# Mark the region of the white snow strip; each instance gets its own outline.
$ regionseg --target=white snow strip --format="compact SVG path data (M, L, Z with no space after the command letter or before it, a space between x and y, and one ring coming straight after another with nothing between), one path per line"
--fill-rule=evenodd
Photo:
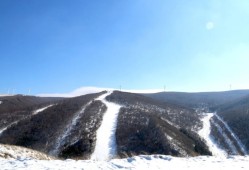
M211 121L215 127L216 127L218 131L221 135L226 143L230 149L233 155L239 155L239 152L229 137L228 137L219 124L212 120Z
M211 131L211 127L210 120L213 116L215 114L211 113L206 113L206 114L202 120L203 124L203 127L198 133L206 142L207 145L214 156L222 157L226 157L227 155L227 153L225 151L218 147L217 143L215 143L213 139L210 135Z
M153 155L149 156L136 156L131 158L121 159L114 159L110 161L102 161L86 160L88 161L81 160L75 161L77 160L48 160L26 159L6 159L0 158L0 165L1 169L7 170L20 169L29 169L46 170L50 169L57 170L110 170L120 170L118 169L127 170L182 170L224 170L228 169L237 170L244 170L249 169L249 157L236 156L227 158L202 156L196 157L179 158L175 157L162 155Z
M4 102L0 101L0 105L1 104Z
M78 120L84 112L87 107L91 104L91 101L89 102L82 107L80 111L76 112L76 113L73 118L71 122L69 123L65 129L65 130L62 134L57 140L55 144L56 144L53 150L51 150L50 154L56 156L57 156L60 148L64 143L65 140L67 136L69 136L71 132L75 127L78 121Z
M22 118L11 123L5 127L1 129L0 130L0 135L1 137L2 133L12 126L16 124L20 121L25 119L28 117L23 117L25 118ZM43 107L33 111L32 115L35 115L43 111L52 106L54 105L49 105L44 107Z
M95 149L91 157L92 160L109 160L115 157L116 153L116 140L115 136L117 123L118 114L121 107L121 106L114 103L108 102L105 98L113 92L109 92L102 95L98 98L95 100L99 100L104 103L107 107L107 109L103 117L102 123L98 130L97 131L97 136Z
M235 134L225 121L219 116L216 114L213 115L216 116L217 119L221 122L222 122L225 127L234 139L240 148L240 149L243 153L244 155L248 155L247 149L245 147L240 140Z
M5 127L1 129L0 130L0 137L4 131L5 131L13 125L18 123L20 120L16 120L18 121L15 121L11 123ZM21 118L21 120L22 120L22 119Z
M54 104L53 104L46 106L38 109L32 112L34 113L31 114L35 115L41 112L42 112L50 107L54 106Z

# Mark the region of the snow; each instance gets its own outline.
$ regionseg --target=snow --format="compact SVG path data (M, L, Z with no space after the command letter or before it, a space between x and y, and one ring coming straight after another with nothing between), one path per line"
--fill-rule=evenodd
M1 136L3 132L15 124L16 124L20 121L25 119L28 117L23 117L25 118L22 118L13 122L9 124L5 127L1 129L0 130L0 136ZM52 106L54 105L49 105L44 107L43 107L33 111L33 115L35 115L43 111Z
M117 122L118 114L121 107L121 106L114 103L108 102L105 98L113 92L109 92L102 95L98 98L95 100L99 100L104 103L107 107L107 109L103 117L102 123L98 130L97 131L97 137L95 149L91 157L91 159L96 160L108 160L115 157L116 153L116 141L115 137Z
M87 107L91 104L91 101L89 102L82 107L80 111L76 112L72 120L67 126L62 134L58 139L55 144L54 149L49 153L52 155L57 156L58 154L59 148L63 145L66 138L67 137L69 136L72 131L75 127L79 119L84 112Z
M172 170L205 170L236 169L236 170L243 169L248 169L249 167L248 160L249 162L249 157L237 156L230 157L226 158L216 157L211 157L205 156L195 157L179 158L170 156L160 155L156 155L146 156L143 155L130 158L122 159L115 159L108 161L82 160L64 160L48 160L26 159L6 159L0 158L0 165L1 169L9 170L16 169L28 169L45 170L49 169L58 170L69 170L73 169L78 170L78 169L91 170L109 170L107 169L116 170L120 169L125 170L165 170L163 169Z
M4 102L0 101L0 105L1 104Z
M34 111L33 110L33 115L35 115L47 109L48 109L48 108L53 106L53 104L46 106L38 109Z
M2 133L13 125L18 123L20 120L16 120L18 121L15 121L11 123L5 127L1 129L0 130L0 135L1 137ZM21 120L22 120L22 119L21 118Z
M211 121L215 127L216 127L218 131L221 135L225 141L227 145L228 145L230 149L232 154L234 155L238 155L239 153L239 152L236 147L233 143L231 139L228 137L219 124L212 120Z
M50 157L43 153L26 148L17 146L10 145L6 145L0 144L0 158L6 158L10 159L11 157L15 162L15 159L35 159L50 160L54 158ZM1 164L1 160L0 163L0 167L2 167Z
M228 125L221 117L216 114L214 114L219 121L222 122L225 127L234 139L235 140L237 144L240 148L244 155L247 155L247 153L248 155L247 150L240 140L234 133L230 127Z
M36 96L45 97L74 97L83 95L88 94L101 92L106 90L107 91L120 90L120 89L111 88L107 88L91 87L82 87L67 93L60 93L44 94L39 94ZM121 91L125 92L136 93L155 93L162 92L162 89L155 89L139 90L135 90L121 89Z
M210 119L215 115L212 113L206 113L206 114L202 120L203 124L203 127L198 133L202 138L206 140L206 143L209 148L209 149L212 153L215 156L222 157L226 157L227 155L227 153L225 151L218 147L218 146L214 141L212 137L210 136L211 128Z

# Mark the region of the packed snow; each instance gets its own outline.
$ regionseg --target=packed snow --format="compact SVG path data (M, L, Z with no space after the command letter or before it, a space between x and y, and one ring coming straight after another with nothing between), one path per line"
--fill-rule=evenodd
M160 155L156 155L146 156L143 155L130 158L122 159L115 159L108 161L82 160L77 160L79 161L69 159L64 161L62 160L48 160L26 159L6 159L0 158L0 165L1 169L7 170L18 169L27 169L46 170L50 169L57 170L68 170L72 169L77 170L116 170L120 169L125 170L165 170L163 169L172 170L210 170L233 169L235 170L244 169L242 170L249 169L249 157L237 156L230 157L226 158L218 157L210 157L206 156L194 157L179 158L170 156Z
M95 100L99 100L102 102L107 106L107 110L104 114L103 119L101 125L97 131L97 137L95 149L91 157L91 159L96 160L110 160L110 159L115 157L116 153L116 140L115 135L117 123L118 114L121 107L121 106L114 103L108 102L105 98L113 92L109 92L102 95L98 98Z
M198 133L202 138L206 140L206 143L209 148L209 149L212 153L215 156L222 157L226 157L227 155L227 153L225 151L218 147L217 143L215 143L214 139L210 136L211 128L210 119L215 115L212 113L206 113L202 120L203 124L203 127Z
M239 155L239 152L233 142L227 135L223 130L221 126L215 121L211 120L211 121L213 125L214 126L216 127L219 133L223 138L225 142L229 148L231 152L231 154L235 155Z
M46 106L38 109L34 111L33 110L33 115L35 115L41 112L42 112L50 107L54 106L53 105L53 104Z
M216 116L217 119L221 122L222 122L222 123L225 127L227 130L231 135L233 137L237 144L240 148L244 155L247 155L247 153L248 155L247 150L240 140L235 134L225 121L219 116L216 114L213 115Z

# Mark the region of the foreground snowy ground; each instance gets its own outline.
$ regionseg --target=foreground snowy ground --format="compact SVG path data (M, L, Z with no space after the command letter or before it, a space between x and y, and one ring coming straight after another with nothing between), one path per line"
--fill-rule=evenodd
M110 161L99 161L87 160L83 161L67 160L64 161L60 160L48 160L26 159L8 159L0 158L0 164L1 170L20 169L32 169L41 170L54 169L67 170L72 169L93 170L124 169L131 170L135 169L142 170L159 170L163 169L172 170L211 170L219 170L232 169L236 170L241 169L249 169L249 156L245 157L239 156L225 158L213 157L208 157L204 156L200 157L184 158L178 158L169 156L157 155L151 156L137 156L132 158L122 159L114 159Z

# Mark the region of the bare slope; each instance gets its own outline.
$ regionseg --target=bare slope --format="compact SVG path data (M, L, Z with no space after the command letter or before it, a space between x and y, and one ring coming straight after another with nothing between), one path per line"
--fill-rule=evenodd
M55 105L46 109L38 114L31 115L20 121L16 124L7 129L0 137L0 141L1 143L17 145L26 147L30 148L47 153L51 153L53 155L53 151L57 148L59 150L56 151L54 156L57 156L67 158L78 158L76 157L84 158L88 158L93 151L95 143L96 134L96 130L100 125L102 118L102 116L106 108L104 104L98 101L93 100L97 97L103 93L99 93L97 94L91 94L83 96L67 99L61 101ZM74 124L70 131L63 138L63 140L60 140L67 130L72 124L72 122L77 114L79 118ZM86 106L87 102L89 105L81 112L82 108Z
M116 132L117 148L118 157L124 157L142 154L165 154L177 156L195 156L201 154L210 154L206 146L192 130L199 126L201 122L198 118L198 114L193 110L170 104L162 103L141 95L116 91L109 96L108 95L106 100L117 103L123 106L120 111L118 119L118 123Z
M214 92L202 92L196 93L176 92L165 92L149 94L145 94L143 95L148 96L154 99L174 104L176 104L192 108L202 107L205 106L209 108L215 107L220 105L223 104L237 100L248 95L249 95L249 90L236 90L232 91Z
M227 126L231 129L231 130L242 143L245 147L246 152L248 153L249 151L249 123L248 125L249 119L249 96L248 96L236 101L227 103L219 107L217 107L217 115L219 115L226 124L228 124L225 126L222 122L217 119L214 119L214 121L219 122L223 131L225 131L226 127ZM218 135L218 129L217 129L213 131L213 133ZM225 142L220 141L221 144ZM222 145L226 148L225 144ZM229 132L228 135L230 134Z

